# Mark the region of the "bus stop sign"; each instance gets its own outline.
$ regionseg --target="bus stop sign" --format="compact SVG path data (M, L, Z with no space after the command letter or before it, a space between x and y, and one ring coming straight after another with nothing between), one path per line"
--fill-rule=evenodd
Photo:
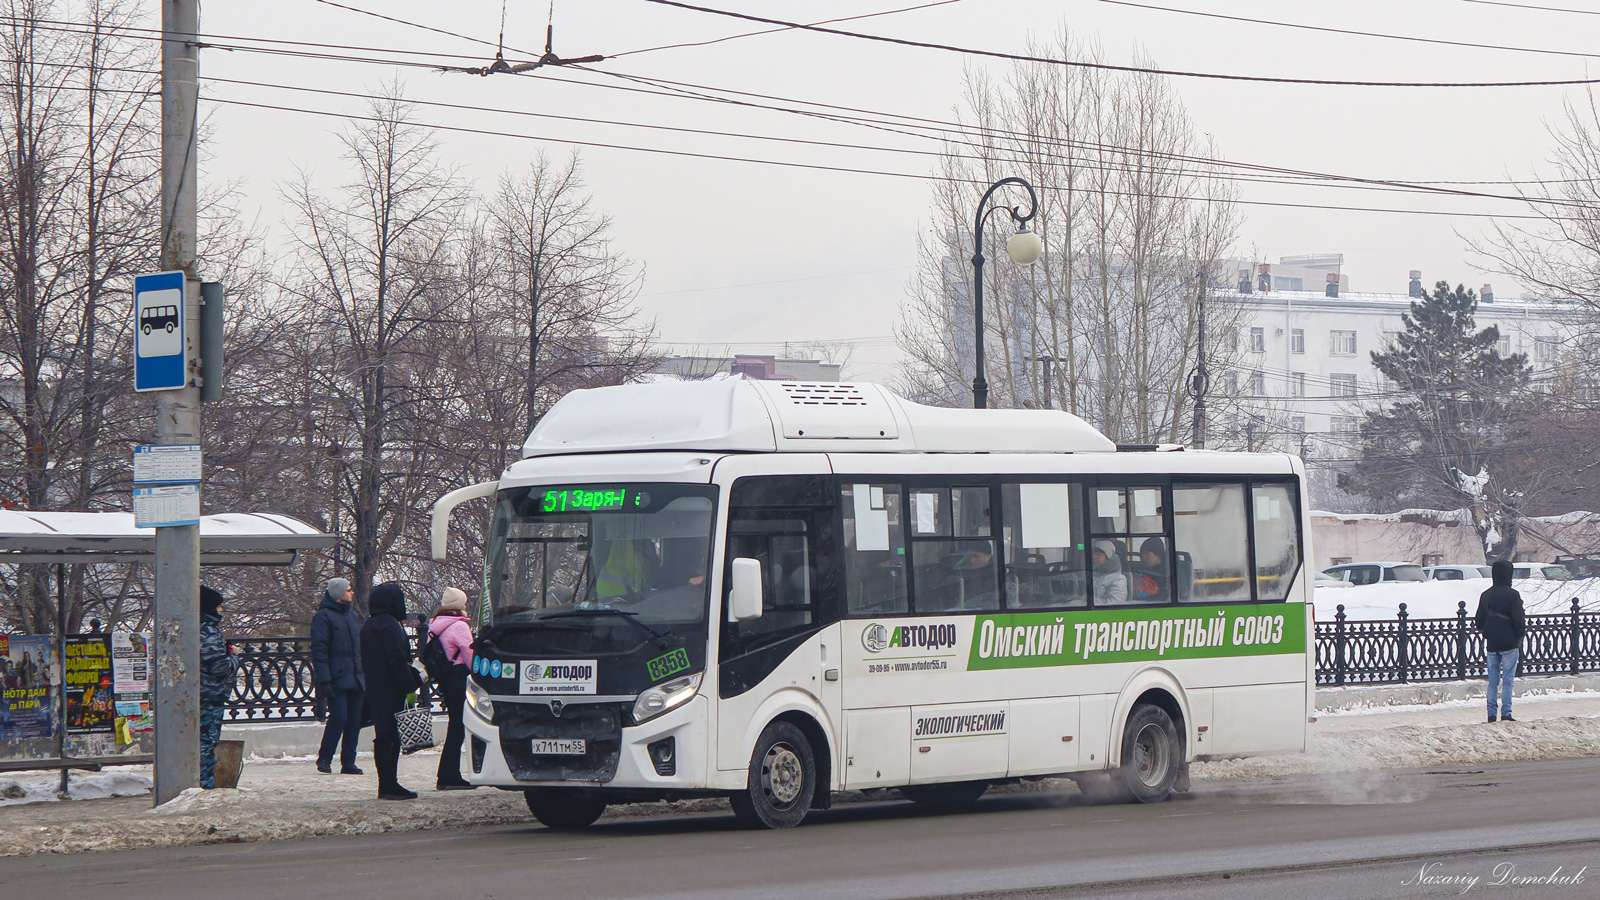
M186 286L184 273L179 271L134 276L134 302L135 390L141 392L184 388L188 382L185 325Z

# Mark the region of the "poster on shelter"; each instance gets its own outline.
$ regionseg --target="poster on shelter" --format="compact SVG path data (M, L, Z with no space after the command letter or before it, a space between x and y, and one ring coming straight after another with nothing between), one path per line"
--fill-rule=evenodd
M114 677L114 690L119 699L128 699L123 695L136 694L147 694L150 690L150 674L153 663L153 649L150 635L136 632L115 632L111 637Z
M51 636L0 635L0 712L0 740L17 740L35 738L50 738L54 736L54 692L60 681L60 672Z
M114 632L111 637L114 686L113 696L115 716L114 728L117 745L135 744L138 735L154 732L150 677L153 667L154 646L151 634L136 632Z
M103 635L67 636L64 649L64 686L66 730L68 734L108 734L114 731L115 710L112 697L114 681L110 639Z

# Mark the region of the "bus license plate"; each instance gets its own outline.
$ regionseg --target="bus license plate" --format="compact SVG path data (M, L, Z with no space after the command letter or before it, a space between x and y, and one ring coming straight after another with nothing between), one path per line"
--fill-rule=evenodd
M531 753L541 755L586 755L586 739L534 739L531 743Z

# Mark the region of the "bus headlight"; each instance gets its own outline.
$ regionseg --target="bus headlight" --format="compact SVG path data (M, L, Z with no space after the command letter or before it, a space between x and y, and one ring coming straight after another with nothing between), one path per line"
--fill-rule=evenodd
M469 677L467 681L466 703L474 712L486 721L493 721L493 708L489 693L475 681Z
M697 673L692 675L678 678L650 688L639 695L633 710L633 719L635 724L643 723L681 705L691 699L697 692L701 682L703 673Z

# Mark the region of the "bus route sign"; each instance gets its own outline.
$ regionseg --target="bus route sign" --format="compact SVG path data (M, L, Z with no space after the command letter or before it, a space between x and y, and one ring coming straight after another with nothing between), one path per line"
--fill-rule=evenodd
M188 383L187 346L185 330L186 287L184 274L181 270L134 276L134 308L135 390L141 392L184 388Z

